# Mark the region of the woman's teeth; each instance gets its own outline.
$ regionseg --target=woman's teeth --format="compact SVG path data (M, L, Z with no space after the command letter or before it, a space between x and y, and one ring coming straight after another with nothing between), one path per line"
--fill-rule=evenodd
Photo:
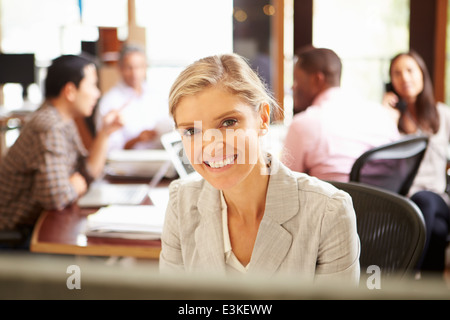
M230 164L233 163L236 157L236 155L234 155L232 156L220 161L205 161L206 164L213 168L221 168Z

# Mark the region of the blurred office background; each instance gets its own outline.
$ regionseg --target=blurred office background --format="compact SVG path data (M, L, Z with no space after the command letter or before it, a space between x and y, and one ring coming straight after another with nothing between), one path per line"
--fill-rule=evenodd
M399 52L413 48L424 57L433 79L437 100L450 103L450 90L445 89L450 73L447 33L449 27L448 0L377 0L214 0L37 0L0 0L0 115L34 110L42 101L42 86L47 67L52 59L62 54L90 53L98 58L100 69L100 88L105 93L118 79L116 64L121 44L127 41L141 44L146 48L149 63L148 80L152 88L153 103L165 108L170 87L174 79L185 66L198 59L211 54L234 52L244 55L263 78L285 110L284 124L289 124L292 117L293 101L291 92L295 51L305 45L332 48L343 60L342 86L354 89L363 96L375 101L381 101L388 75L389 60ZM20 122L12 116L2 122L2 144L8 146L17 138ZM10 61L11 55L22 55L21 60ZM30 55L34 61L34 68L29 67Z
M380 100L383 93L390 57L411 47L420 52L427 62L438 90L437 97L446 102L450 103L450 93L444 90L448 74L446 66L447 56L448 0L421 1L417 0L381 0L377 1L337 0L170 0L0 0L0 52L4 54L35 54L35 82L25 88L25 95L18 83L8 83L3 86L1 104L3 109L9 110L32 106L40 103L42 96L42 81L45 77L45 69L53 58L62 54L75 54L86 51L97 56L102 65L100 84L104 92L117 80L113 68L121 42L127 41L138 42L146 47L149 61L148 78L153 87L155 103L164 104L170 85L180 70L193 61L207 55L234 51L247 57L252 65L258 70L287 112L287 122L292 108L291 94L293 55L296 49L305 44L331 48L340 55L344 63L343 76L343 86L353 87L372 100Z

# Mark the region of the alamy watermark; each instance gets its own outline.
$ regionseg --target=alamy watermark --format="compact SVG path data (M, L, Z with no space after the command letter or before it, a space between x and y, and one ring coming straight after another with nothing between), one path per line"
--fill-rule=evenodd
M81 268L77 265L69 265L66 270L66 273L71 275L67 278L66 283L66 285L69 290L77 289L80 290L81 288Z
M370 290L377 289L381 289L381 270L379 266L375 265L371 265L367 267L366 273L371 275L367 277L366 283L366 287Z
M81 290L81 268L77 265L69 265L66 270L66 274L70 274L67 279L66 282L67 289L72 290L76 289L77 290ZM375 265L371 265L367 267L366 274L370 274L366 281L366 287L370 290L378 289L377 290L381 289L381 270L379 266Z

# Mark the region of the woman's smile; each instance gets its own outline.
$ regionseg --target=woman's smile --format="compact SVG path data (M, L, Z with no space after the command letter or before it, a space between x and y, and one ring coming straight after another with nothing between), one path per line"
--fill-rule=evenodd
M235 164L235 160L237 159L237 154L236 154L225 157L224 159L218 159L204 160L206 161L202 162L212 169L220 169L231 166L233 164Z

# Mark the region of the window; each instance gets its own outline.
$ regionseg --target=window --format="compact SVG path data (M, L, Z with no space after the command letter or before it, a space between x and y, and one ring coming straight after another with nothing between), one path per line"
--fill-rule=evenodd
M136 11L134 16L137 26L145 28L146 49L149 60L148 80L153 89L155 103L166 105L168 92L174 79L184 67L198 59L212 54L236 52L245 56L252 62L259 61L255 67L261 72L270 87L274 79L273 49L276 42L273 31L273 21L278 12L276 8L282 3L292 11L293 0L266 0L262 1L248 0L167 0L163 1L135 0ZM77 54L81 52L82 43L90 45L99 40L99 27L117 27L118 40L123 41L127 39L129 29L128 0L0 0L1 25L0 48L6 53L35 53L38 70L37 82L42 88L42 82L45 77L45 69L52 59L62 54ZM257 19L265 25L249 36L245 32L249 21ZM284 79L287 84L286 92L289 100L292 72L286 70ZM289 53L287 59L292 65L292 47L284 50ZM15 88L9 96L21 96ZM289 23L284 23L284 30L290 32ZM258 12L254 12L251 4L257 5ZM24 102L16 101L14 109ZM263 55L269 53L272 60Z
M75 0L47 0L43 1L25 0L1 0L1 18L0 20L2 25L1 46L2 51L6 53L35 53L37 61L47 60L51 59L65 52L72 52L77 51L79 47L74 48L74 45L79 37L74 36L70 27L79 22L79 9Z
M41 87L45 74L45 69L52 59L62 54L79 54L81 50L81 41L98 41L98 26L104 26L127 27L127 0L38 0L0 0L0 20L1 24L0 45L1 51L5 53L34 53L37 67L36 81ZM6 109L17 109L23 105L22 94L22 88L15 84L8 84L3 88L4 98L4 105ZM36 85L32 85L28 90L28 96L32 105L38 104L42 98L41 89Z
M128 23L128 0L82 0L81 3L80 8L82 24L86 26L118 27L125 27Z
M384 82L388 81L388 71L391 58L397 53L409 50L409 0L380 0L376 1L344 0L314 0L313 14L313 44L317 47L326 47L332 49L340 56L343 64L342 87L347 87L357 90L363 96L375 101L381 101L384 90Z
M213 1L207 0L172 0L158 1L136 0L136 21L139 26L146 28L146 48L149 61L148 81L153 93L155 103L167 108L167 101L170 88L173 82L180 72L189 64L203 57L216 54L233 52L232 17L233 13L232 0L217 0Z

